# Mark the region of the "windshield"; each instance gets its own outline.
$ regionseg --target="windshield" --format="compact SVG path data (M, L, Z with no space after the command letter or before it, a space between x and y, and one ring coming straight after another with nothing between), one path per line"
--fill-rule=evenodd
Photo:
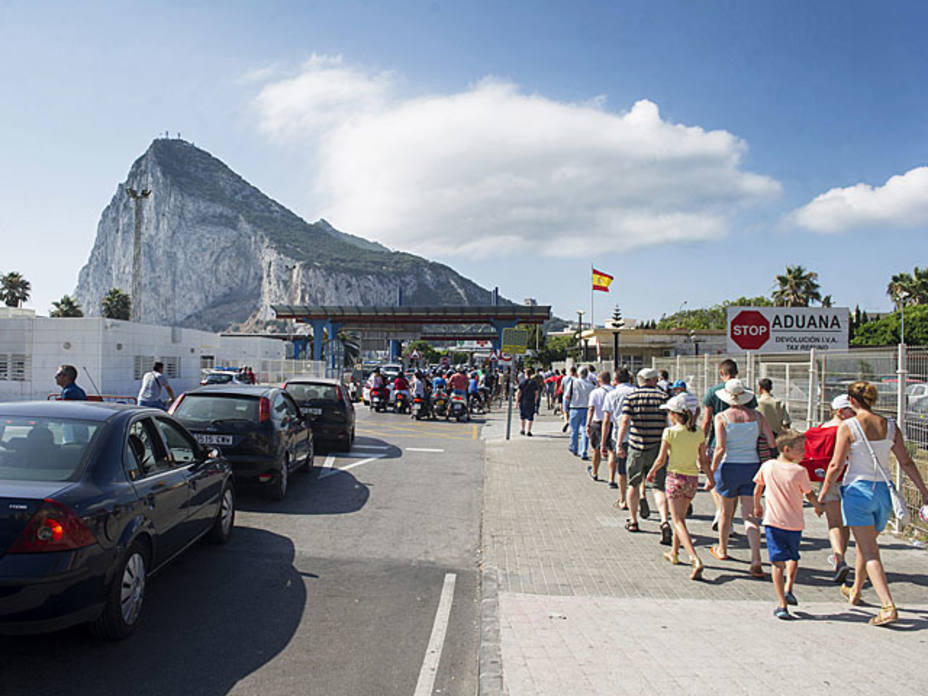
M79 477L84 457L94 436L102 426L101 422L72 419L6 417L0 416L0 479L27 481L74 481Z
M242 421L257 422L258 416L258 399L248 397L188 394L177 407L173 415L179 420L186 424L206 424L215 422L234 421Z
M336 387L328 384L287 384L286 391L292 395L296 401L301 402L320 400L337 400L338 397Z

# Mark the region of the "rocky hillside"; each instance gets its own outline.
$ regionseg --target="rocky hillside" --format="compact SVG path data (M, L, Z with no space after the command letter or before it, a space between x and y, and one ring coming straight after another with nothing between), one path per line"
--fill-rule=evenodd
M404 304L490 304L490 293L446 266L338 231L324 220L310 224L268 197L207 152L178 139L157 139L135 163L103 212L89 260L81 270L76 295L88 315L99 314L101 299L112 286L130 292L134 227L134 204L125 191L129 187L153 191L143 203L142 248L142 321L222 331L237 324L254 327L273 318L271 303L364 305L395 304L399 285L403 286Z

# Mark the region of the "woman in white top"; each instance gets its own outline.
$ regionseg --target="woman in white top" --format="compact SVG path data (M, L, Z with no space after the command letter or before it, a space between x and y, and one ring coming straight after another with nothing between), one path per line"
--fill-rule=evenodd
M883 418L871 412L879 393L874 385L861 381L848 386L848 395L856 416L843 422L838 429L834 454L827 471L820 498L824 498L846 467L841 487L842 513L845 524L850 527L857 546L857 555L854 584L850 589L842 583L842 592L853 606L859 604L862 586L868 575L881 601L881 611L869 621L874 625L883 625L896 621L897 615L881 560L877 538L892 514L892 503L887 483L890 479L890 451L921 493L924 503L928 505L928 489L905 447L903 437L891 419Z

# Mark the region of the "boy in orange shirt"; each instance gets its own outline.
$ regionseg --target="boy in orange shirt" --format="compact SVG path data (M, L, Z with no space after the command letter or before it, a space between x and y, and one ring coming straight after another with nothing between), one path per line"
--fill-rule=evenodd
M792 430L786 430L775 439L779 453L778 458L764 462L755 477L754 514L758 519L763 516L769 557L772 567L772 577L779 602L773 614L780 619L791 619L787 606L799 604L792 591L798 569L799 547L804 526L803 495L814 507L817 515L821 515L824 509L813 492L807 470L799 464L804 455L804 435ZM760 502L766 488L766 515Z

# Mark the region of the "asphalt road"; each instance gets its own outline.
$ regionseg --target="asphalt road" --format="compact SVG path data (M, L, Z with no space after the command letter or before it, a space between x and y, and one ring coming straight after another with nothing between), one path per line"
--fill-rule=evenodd
M483 459L478 423L414 422L407 416L371 413L361 407L355 448L350 454L318 455L313 474L293 477L286 500L275 504L254 493L242 492L232 541L222 548L199 543L151 581L143 621L132 638L120 643L99 642L79 628L43 636L0 638L0 695L190 694L330 695L351 694L415 695L436 621L443 588L454 582L449 618L431 693L472 695L476 691L479 629L479 583L477 570Z

